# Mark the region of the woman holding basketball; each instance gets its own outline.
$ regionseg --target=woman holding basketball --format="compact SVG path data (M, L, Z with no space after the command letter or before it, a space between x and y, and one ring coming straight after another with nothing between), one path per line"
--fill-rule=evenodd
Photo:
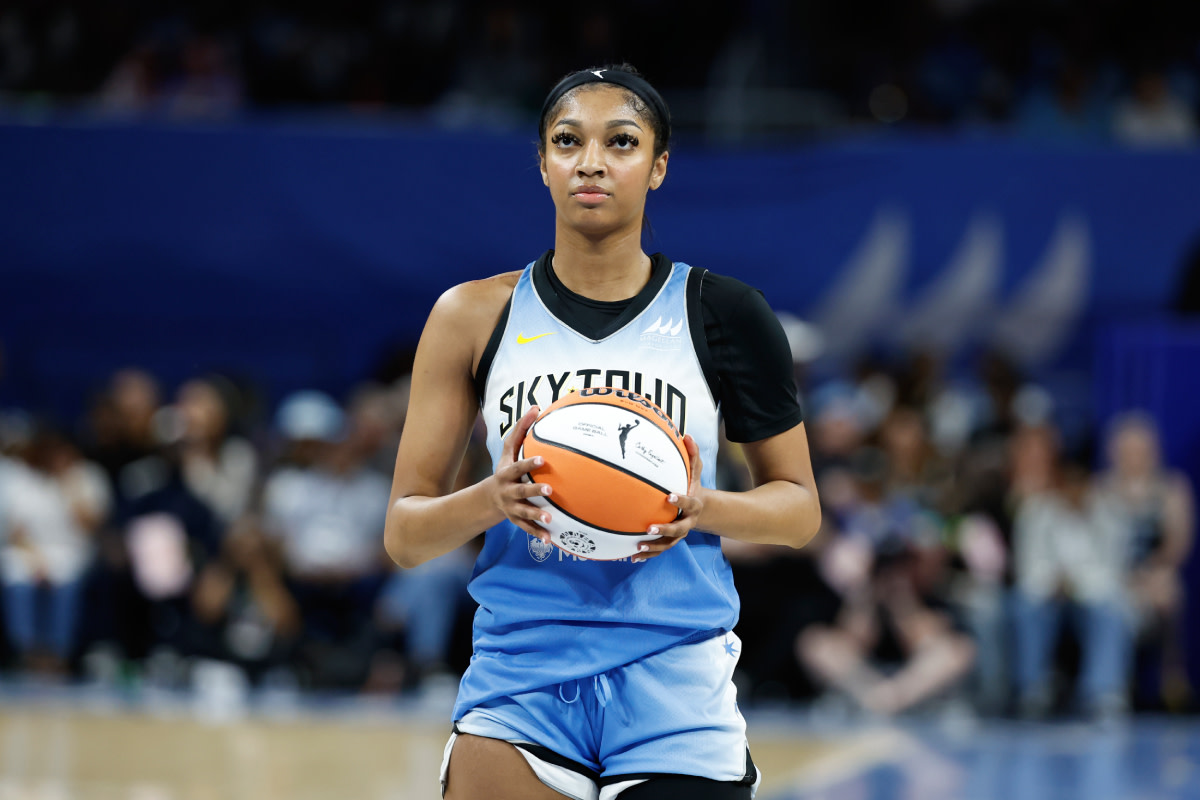
M456 286L439 298L423 332L414 367L409 413L399 451L385 538L388 551L401 566L413 566L450 551L488 530L469 588L477 602L472 663L462 679L441 774L445 798L729 799L752 797L758 784L731 678L741 645L733 631L740 607L719 537L801 547L819 528L820 513L786 339L761 294L740 282L642 252L641 239L646 196L667 177L670 114L658 93L631 67L582 70L563 79L546 98L539 125L540 172L556 207L556 246L523 270ZM684 433L694 475L688 494L672 498L680 513L631 561L587 562L553 552L540 522L549 514L528 501L551 487L520 480L537 465L516 455L541 406L572 390L612 384L645 394L660 405ZM755 488L738 494L712 488L720 417L731 440L743 442ZM472 487L450 491L476 417L482 410L495 473ZM687 320L664 330L660 320Z

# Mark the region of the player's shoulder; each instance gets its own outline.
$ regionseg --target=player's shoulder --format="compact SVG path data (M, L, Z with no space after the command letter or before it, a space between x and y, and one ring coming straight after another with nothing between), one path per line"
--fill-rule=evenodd
M513 271L458 284L448 289L438 298L431 313L431 321L445 321L461 326L474 326L474 324L493 325L509 300L520 276L521 271Z
M446 290L439 298L435 307L451 312L468 312L481 306L488 307L496 305L502 307L512 295L521 274L518 270L458 284Z
M723 274L706 270L701 273L699 284L699 300L706 322L721 324L746 317L755 318L764 317L772 313L762 292L757 288L737 278Z
M700 287L701 300L707 305L725 307L738 304L750 296L762 294L757 288L737 278L701 268Z

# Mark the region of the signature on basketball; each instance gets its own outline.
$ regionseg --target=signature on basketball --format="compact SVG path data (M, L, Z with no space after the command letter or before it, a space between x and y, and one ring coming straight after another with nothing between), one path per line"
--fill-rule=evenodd
M635 452L651 463L660 466L664 463L664 459L648 447L643 442L639 442L634 445Z

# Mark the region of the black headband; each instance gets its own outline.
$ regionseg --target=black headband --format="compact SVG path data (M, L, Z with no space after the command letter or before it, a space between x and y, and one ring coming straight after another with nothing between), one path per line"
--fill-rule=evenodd
M544 101L539 119L539 132L544 139L547 114L566 93L582 85L592 83L605 83L618 85L632 92L651 108L664 126L669 130L670 117L666 104L658 92L643 78L633 73L615 69L596 69L577 72L562 79L550 92Z

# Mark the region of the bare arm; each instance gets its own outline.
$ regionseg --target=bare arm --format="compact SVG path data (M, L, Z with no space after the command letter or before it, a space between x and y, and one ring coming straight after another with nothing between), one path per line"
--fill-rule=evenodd
M804 423L789 430L760 441L743 445L754 488L744 492L730 492L699 487L700 461L696 444L687 436L688 451L692 454L693 482L688 495L677 498L676 504L683 513L675 522L657 527L662 539L649 543L646 557L657 555L680 541L693 527L744 542L787 545L798 549L814 537L821 524L821 514Z
M1185 476L1179 474L1170 476L1165 501L1163 526L1164 538L1160 551L1166 566L1176 570L1185 562L1190 554L1194 535L1195 521L1194 500L1190 483Z
M400 443L383 540L389 556L400 566L412 567L455 549L507 517L534 535L546 535L531 523L544 513L528 502L526 498L550 489L542 484L520 484L520 476L533 468L533 458L517 462L514 455L537 412L532 408L505 443L505 455L494 475L458 491L451 492L477 413L477 400L471 373L512 287L497 279L458 286L445 293L434 307L421 338L414 365L408 414Z
M805 428L802 423L787 431L760 441L742 445L755 488L745 492L725 492L714 490L701 490L703 509L696 524L699 528L717 533L724 537L754 543L787 545L796 548L806 545L816 534L821 524L821 513Z

